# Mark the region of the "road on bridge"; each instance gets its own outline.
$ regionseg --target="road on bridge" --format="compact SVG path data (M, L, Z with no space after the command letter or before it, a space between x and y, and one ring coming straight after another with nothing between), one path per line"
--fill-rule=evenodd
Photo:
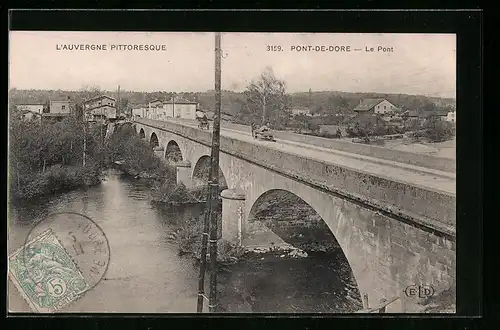
M282 139L276 139L276 142L258 140L253 138L249 126L247 130L224 127L224 123L222 123L221 130L221 135L230 138L243 141L249 143L263 145L287 153L293 154L326 162L332 164L388 179L397 181L419 187L449 194L456 195L456 177L455 173L447 172L373 157L352 153L331 149L301 142L290 141ZM194 128L199 129L196 122L190 122L183 120L171 120L174 122Z

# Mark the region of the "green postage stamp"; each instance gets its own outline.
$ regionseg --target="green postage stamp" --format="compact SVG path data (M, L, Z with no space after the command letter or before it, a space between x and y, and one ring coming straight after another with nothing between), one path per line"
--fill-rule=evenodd
M89 285L73 260L51 229L48 229L16 251L9 258L9 276L12 281L21 294L35 312L46 313L50 313L59 310L80 297L89 287Z

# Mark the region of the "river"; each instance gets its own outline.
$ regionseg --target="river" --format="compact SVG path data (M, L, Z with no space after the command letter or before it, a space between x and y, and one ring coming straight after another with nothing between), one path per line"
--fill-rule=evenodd
M203 208L202 204L169 211L150 203L150 192L146 182L125 177L115 170L108 170L102 184L86 189L78 190L10 207L9 211L8 248L9 254L21 246L33 223L54 212L71 211L85 214L99 224L108 239L110 248L110 260L107 272L98 284L77 301L65 308L62 312L178 313L196 313L199 267L191 256L180 256L176 242L167 238L183 219L199 215ZM225 266L218 275L221 311L232 312L349 312L359 308L359 298L354 293L353 284L345 279L337 264L337 255L312 253L307 259L284 259L278 255L256 255L248 257L234 265ZM9 311L14 312L30 312L29 308L9 280Z

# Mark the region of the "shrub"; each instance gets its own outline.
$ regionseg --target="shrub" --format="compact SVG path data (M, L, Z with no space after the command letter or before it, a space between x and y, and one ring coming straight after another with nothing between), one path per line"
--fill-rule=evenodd
M181 224L178 234L177 238L179 242L178 249L179 247L179 252L183 254L187 253L192 254L196 256L200 256L201 246L201 241L203 230L203 223L204 219L203 214L199 217L193 217Z
M455 126L451 123L435 118L431 118L426 121L424 125L425 131L424 136L431 142L440 142L448 140L452 138L455 134Z
M182 204L203 202L206 198L207 188L204 186L193 189L187 189L185 185L182 182L178 184L169 180L165 180L161 185L157 180L154 184L152 188L153 192L153 200L173 206L176 206Z

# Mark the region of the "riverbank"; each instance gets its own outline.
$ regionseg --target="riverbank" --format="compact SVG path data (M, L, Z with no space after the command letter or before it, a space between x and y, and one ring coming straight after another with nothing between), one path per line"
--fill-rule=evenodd
M100 183L102 176L102 168L97 164L90 164L86 166L69 166L55 165L49 168L44 172L40 173L31 173L23 175L19 175L15 183L11 181L11 190L10 194L13 202L27 201L34 198L45 197L59 193L65 192L84 187L90 187Z
M24 201L39 197L47 196L76 189L95 185L100 182L102 173L103 146L97 127L90 127L76 117L69 117L59 122L24 120L14 115L9 119L9 166L8 170L9 196L13 202Z

